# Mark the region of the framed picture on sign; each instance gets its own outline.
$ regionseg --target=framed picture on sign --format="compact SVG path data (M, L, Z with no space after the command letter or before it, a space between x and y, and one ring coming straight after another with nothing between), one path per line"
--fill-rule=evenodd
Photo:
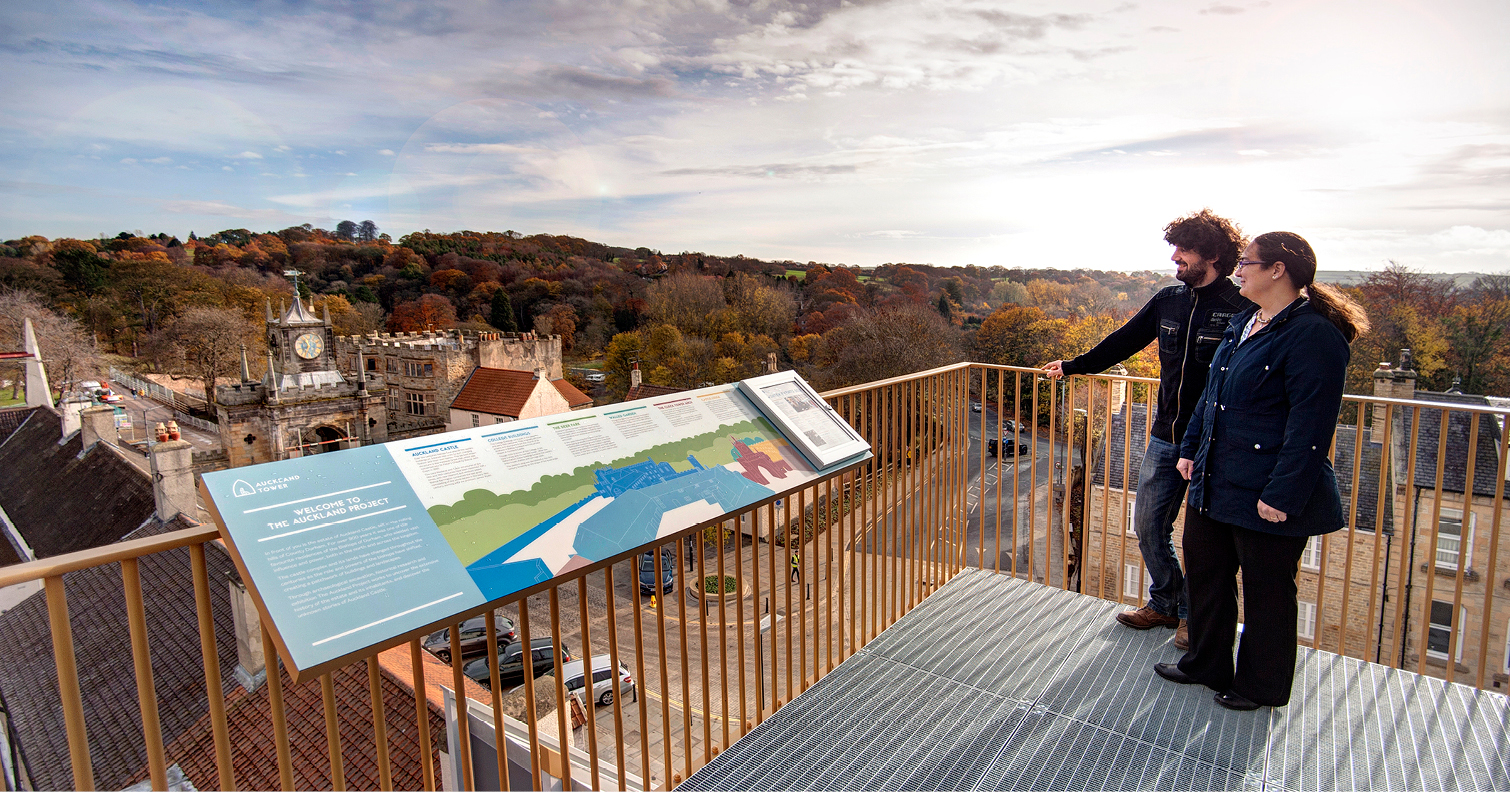
M769 417L816 467L824 468L868 451L871 446L795 372L787 371L744 380L739 383L740 390Z

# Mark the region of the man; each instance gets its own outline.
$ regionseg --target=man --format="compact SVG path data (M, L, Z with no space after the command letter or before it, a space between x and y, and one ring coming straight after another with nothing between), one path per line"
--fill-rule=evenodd
M1160 290L1139 312L1090 351L1071 360L1050 362L1043 369L1052 380L1067 375L1098 373L1126 359L1157 339L1161 369L1157 408L1139 477L1133 518L1140 550L1152 583L1147 605L1117 614L1117 621L1132 628L1176 627L1175 646L1188 649L1186 586L1172 540L1173 522L1185 497L1187 482L1177 470L1179 444L1206 383L1209 364L1230 319L1251 305L1229 278L1245 242L1237 225L1205 210L1173 221L1165 229L1164 240L1176 248L1172 256L1181 284Z

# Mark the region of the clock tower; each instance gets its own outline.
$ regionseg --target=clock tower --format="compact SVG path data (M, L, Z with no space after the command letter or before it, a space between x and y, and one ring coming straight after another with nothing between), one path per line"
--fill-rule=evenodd
M291 307L280 306L276 317L269 301L266 318L267 370L260 382L253 380L243 352L241 384L217 387L215 400L222 445L231 468L387 441L386 391L380 387L369 389L363 370L352 383L340 374L335 355L333 331L328 311L318 318L304 305L295 285Z

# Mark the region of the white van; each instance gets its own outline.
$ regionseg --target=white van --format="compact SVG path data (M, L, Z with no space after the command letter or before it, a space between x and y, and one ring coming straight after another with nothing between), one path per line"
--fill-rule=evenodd
M608 653L592 657L593 679L592 698L599 705L607 706L613 702L615 690L612 680L611 657ZM584 676L584 663L580 660L575 660L565 664L562 668L563 687L569 693L583 700ZM618 670L619 683L618 690L619 696L628 695L637 701L637 694L634 682L627 668L621 664Z

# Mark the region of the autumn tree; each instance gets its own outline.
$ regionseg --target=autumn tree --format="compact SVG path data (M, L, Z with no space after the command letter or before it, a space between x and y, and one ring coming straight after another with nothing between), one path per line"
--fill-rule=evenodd
M207 401L213 401L217 378L236 376L239 368L241 349L248 346L256 349L257 327L238 310L214 307L191 308L167 323L148 342L152 358L159 368L176 377L191 377L201 382Z
M508 332L517 332L517 325L513 306L507 291L501 288L494 293L490 308L489 324L501 331Z
M690 333L699 334L706 332L712 318L726 307L724 292L719 280L715 278L684 272L674 274L655 283L647 290L646 299L651 316L657 322L673 326Z
M562 339L563 352L573 349L577 318L575 311L568 305L558 303L551 306L535 317L535 330L537 334L546 335L559 335Z
M415 332L425 330L449 329L455 325L456 317L454 307L450 301L443 296L436 294L426 294L417 299L404 302L395 307L387 322L388 330L392 332Z
M90 295L104 287L108 280L108 260L102 257L89 243L72 240L66 240L67 245L62 242L52 252L52 264L62 277L64 283L74 290L85 295Z
M24 321L30 319L51 386L61 392L68 390L74 382L99 375L103 368L92 338L77 321L48 307L39 294L27 290L0 289L0 349L21 351L24 342L23 331ZM18 398L22 377L22 363L8 361L6 367L11 375L11 398Z
M955 362L961 358L957 330L943 319L932 306L903 303L886 308L863 310L850 321L823 335L812 373L822 388L834 388L903 375Z

